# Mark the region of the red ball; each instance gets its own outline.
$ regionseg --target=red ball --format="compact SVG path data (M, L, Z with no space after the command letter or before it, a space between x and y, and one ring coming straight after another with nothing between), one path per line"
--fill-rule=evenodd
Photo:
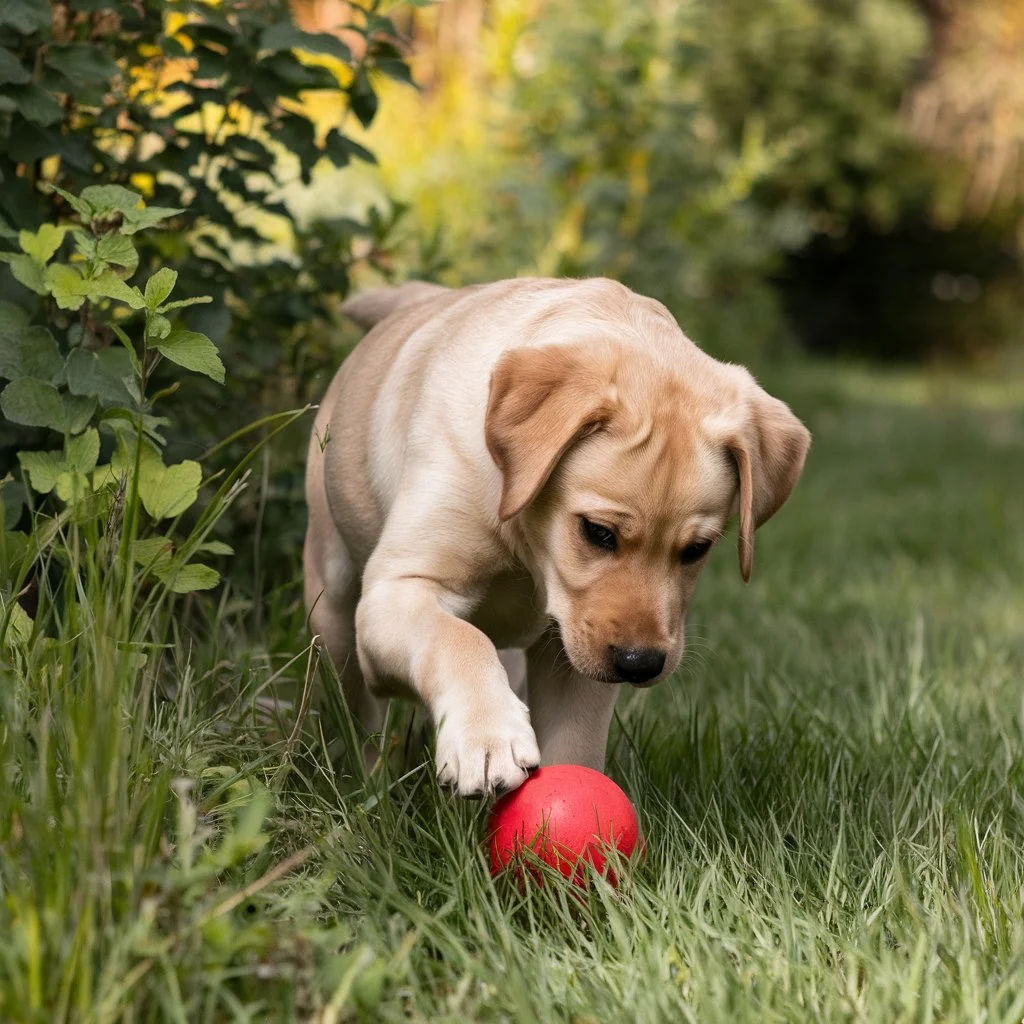
M525 849L531 849L541 859L578 884L582 884L587 874L582 862L590 863L599 873L603 871L609 846L625 857L631 857L641 841L635 810L623 790L601 772L582 766L566 764L540 768L518 788L496 801L489 820L491 875L497 875ZM608 872L608 878L615 885L614 873Z

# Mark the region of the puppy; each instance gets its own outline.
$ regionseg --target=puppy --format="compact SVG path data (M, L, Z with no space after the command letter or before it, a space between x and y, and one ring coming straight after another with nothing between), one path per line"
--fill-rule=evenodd
M732 513L739 513L739 565L744 579L751 574L755 530L781 508L801 474L811 436L786 405L766 393L744 368L715 361L687 339L665 307L610 280L517 279L453 290L421 282L359 294L343 310L369 332L335 376L317 414L310 444L306 485L309 519L304 551L305 596L311 627L327 647L351 709L370 733L381 728L386 697L411 697L423 703L435 726L438 777L465 796L514 789L542 762L603 767L608 731L620 683L649 686L673 673L683 656L685 615L703 564ZM512 649L526 650L526 692L518 696L506 670Z

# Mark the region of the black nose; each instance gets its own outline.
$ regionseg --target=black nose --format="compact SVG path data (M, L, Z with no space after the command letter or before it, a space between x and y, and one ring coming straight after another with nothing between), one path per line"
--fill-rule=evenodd
M622 681L634 683L645 682L657 676L663 669L666 658L665 652L651 648L621 647L613 645L609 648L612 665L618 678Z

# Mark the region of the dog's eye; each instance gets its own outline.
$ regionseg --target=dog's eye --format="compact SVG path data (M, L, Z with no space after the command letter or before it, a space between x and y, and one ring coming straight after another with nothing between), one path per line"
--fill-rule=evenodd
M581 529L584 537L592 545L606 551L615 551L617 547L617 539L615 534L610 528L591 521L585 517L580 517Z
M711 540L696 541L686 546L681 553L681 560L684 564L688 565L696 563L706 555L712 545Z

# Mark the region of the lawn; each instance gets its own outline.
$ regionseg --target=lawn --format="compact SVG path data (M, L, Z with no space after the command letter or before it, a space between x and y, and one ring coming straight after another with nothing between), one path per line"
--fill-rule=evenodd
M690 651L677 677L646 695L623 694L608 770L634 799L649 844L646 859L615 891L600 883L585 902L556 880L524 892L490 881L479 840L487 808L440 793L428 765L364 775L347 753L344 716L336 706L309 707L317 674L295 585L255 603L231 592L179 600L146 596L140 581L114 588L102 545L67 520L48 542L47 559L72 565L79 589L43 606L48 636L0 657L1 748L5 782L0 797L0 1018L11 1021L502 1020L529 1021L1022 1020L1024 994L1024 383L801 364L764 373L764 383L794 406L816 437L805 476L791 502L759 534L753 582L742 585L731 542L715 551L690 617ZM399 748L407 737L400 713L390 735Z

